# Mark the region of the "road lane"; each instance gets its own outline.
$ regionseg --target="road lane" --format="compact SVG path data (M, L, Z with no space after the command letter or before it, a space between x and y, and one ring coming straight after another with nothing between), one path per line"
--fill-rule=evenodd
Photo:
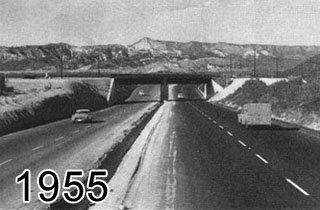
M296 130L289 129L273 125L270 127L254 127L250 129L246 129L237 123L236 114L226 109L207 103L198 103L196 102L193 104L213 117L220 120L218 121L226 127L249 148L262 156L268 160L270 166L284 176L288 177L312 195L312 198L318 203L320 203L320 152L320 143L319 139L305 134Z
M37 190L35 186L37 173L46 168L56 170L62 179L65 169L90 169L94 164L106 151L116 141L120 141L128 130L132 128L141 117L145 113L153 107L156 103L133 103L119 105L93 113L94 123L89 123L73 124L70 119L63 120L0 137L0 209L15 209L22 206L22 196L21 194L22 186L15 184L15 177L25 169L30 169L32 173L33 188L32 201L35 201L35 197ZM148 87L148 91L153 94L158 94L157 89ZM33 203L24 208L34 208ZM140 96L135 95L130 97L133 99Z
M300 152L296 163L290 165L295 168L301 160L316 162L318 157L314 154L309 157L309 152L312 148L302 151L295 145L287 148L292 150L288 151L275 147L275 144L268 144L272 137L278 137L287 141L285 145L291 144L299 139L290 140L289 137L300 136L296 131L278 130L259 131L246 129L237 124L235 113L220 108L203 101L195 101L183 102L172 102L171 114L161 123L169 128L157 138L154 143L150 143L143 160L140 164L135 180L143 180L137 184L133 183L123 204L129 208L138 209L143 208L166 209L317 209L319 205L319 200L312 189L296 177L305 176L312 171L318 174L312 164L306 171L301 171L301 166L290 170L297 172L295 176L286 169L281 168L281 164L274 164L278 161L283 163L287 153L292 154ZM318 177L314 176L313 178L305 181L313 183L314 188L320 189ZM310 142L299 144L317 146L313 140L305 136L304 140ZM193 93L192 87L182 89L187 98L189 92ZM285 152L281 155L275 154L270 156L271 151ZM181 88L177 87L177 91L181 92ZM154 200L158 195L159 201ZM271 137L265 137L268 133ZM264 144L264 148L258 147ZM269 147L269 152L265 151Z

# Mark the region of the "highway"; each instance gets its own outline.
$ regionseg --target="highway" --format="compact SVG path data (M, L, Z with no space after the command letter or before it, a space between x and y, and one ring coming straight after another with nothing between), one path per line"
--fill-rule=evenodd
M154 132L157 134L146 146L140 159L138 168L121 204L130 209L320 209L320 140L292 129L276 126L246 129L237 123L236 113L202 100L201 94L195 85L178 85L170 88L169 101L164 103L164 110L159 123ZM37 173L43 169L48 168L56 170L62 178L65 169L90 169L103 154L122 138L137 120L156 104L146 101L156 101L159 97L159 86L140 86L132 94L126 104L119 105L93 113L95 122L90 124L72 124L70 119L60 121L0 137L0 209L15 209L19 208L32 209L41 206L38 202L22 205L21 185L16 185L13 179L26 168L30 168L33 174L32 180L34 184ZM32 185L32 201L36 200L37 188ZM97 204L93 208L100 209L106 204ZM124 163L124 169L128 170L133 167ZM177 99L178 94L183 94L182 98ZM117 180L117 174L113 177Z
M157 87L142 86L133 92L127 104L118 105L102 110L93 113L94 123L89 123L73 124L70 118L41 126L0 137L0 209L14 209L21 208L30 209L39 208L39 203L36 196L38 191L36 184L36 178L39 172L44 169L52 169L59 173L61 181L66 169L82 169L87 170L93 168L98 161L112 146L121 141L129 130L133 128L135 124L145 113L150 111L154 107L156 103L128 103L131 101L139 100L138 90L145 88L146 95L142 98L147 101L152 101L156 100L159 93ZM32 180L32 203L24 205L22 202L22 185L15 184L15 177L22 173L24 169L31 169Z
M139 163L139 167L122 203L127 209L320 209L320 140L301 133L299 131L276 126L247 129L237 123L236 114L224 108L218 107L204 101L196 100L184 101L176 101L166 102L164 112L156 131L157 136L151 139ZM185 99L201 99L196 87L188 86L176 86L173 90L175 96L182 91ZM105 205L98 205L93 209L99 209Z

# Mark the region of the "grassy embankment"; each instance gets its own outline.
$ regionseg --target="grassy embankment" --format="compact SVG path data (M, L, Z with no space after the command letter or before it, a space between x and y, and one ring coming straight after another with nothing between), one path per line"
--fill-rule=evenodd
M5 84L6 87L11 87L11 92L6 92L0 95L0 135L24 129L70 117L75 110L81 108L88 108L92 110L96 110L108 107L107 95L110 82L110 79L105 78L103 79L67 79L63 80L59 79L9 79ZM117 100L122 101L130 95L130 88L126 88L126 91L117 92Z

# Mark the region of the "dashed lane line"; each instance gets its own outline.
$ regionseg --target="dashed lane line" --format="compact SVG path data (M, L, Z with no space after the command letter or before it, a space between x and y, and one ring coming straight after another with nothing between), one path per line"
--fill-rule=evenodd
M311 195L308 193L295 183L291 180L285 177L286 181L296 188L297 189L302 193L307 196Z
M43 147L43 145L40 145L40 146L33 148L32 151L35 151Z
M228 135L233 136L233 134L231 132L227 131Z
M57 138L53 141L58 141L63 139L65 136L62 136Z
M4 165L10 162L11 161L13 160L11 159L9 159L5 161L1 163L0 162L0 166Z
M310 196L310 194L303 189L298 185L295 183L290 179L285 177L285 180L298 190L303 194L306 196ZM263 158L263 157L258 154L255 154L256 157L260 159L260 160L266 164L268 164L268 161ZM238 140L238 141L242 146L247 147L247 145L245 143L240 140ZM206 116L206 117L208 116L201 111L192 105L194 108L202 114ZM227 133L231 136L233 136L231 132L227 131ZM212 120L212 122L216 124L217 122L214 120ZM223 129L223 126L219 125L220 128ZM251 147L248 147L249 150L251 150ZM212 118L208 117L209 118L211 119ZM1 167L1 163L0 165Z
M80 132L80 130L76 130L72 133L76 133Z
M247 145L243 142L240 140L237 141L243 146L246 147Z
M254 155L260 159L260 160L266 164L268 164L268 161L266 160L258 154L256 154Z

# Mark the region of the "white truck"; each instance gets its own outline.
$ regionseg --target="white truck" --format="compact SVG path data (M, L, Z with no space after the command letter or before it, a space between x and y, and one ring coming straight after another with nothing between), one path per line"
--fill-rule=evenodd
M248 103L243 106L241 110L238 114L238 122L243 125L245 125L247 129L249 126L258 125L271 125L271 114L272 116L271 108L271 104L267 103Z

